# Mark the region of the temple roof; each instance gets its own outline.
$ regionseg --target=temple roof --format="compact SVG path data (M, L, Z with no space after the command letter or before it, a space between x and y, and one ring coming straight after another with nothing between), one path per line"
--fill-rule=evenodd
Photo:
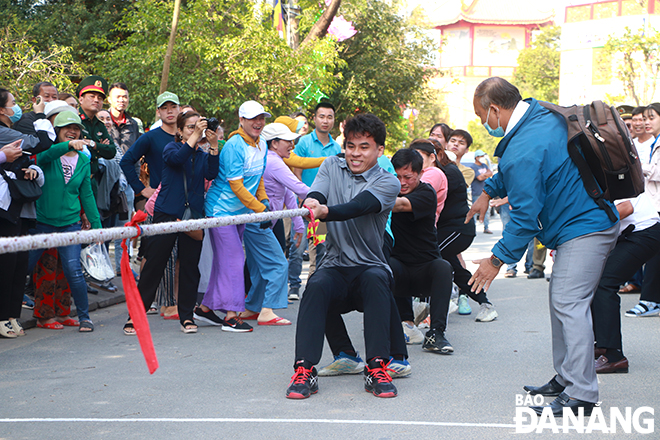
M532 24L543 25L552 23L556 12L549 6L541 6L540 2L535 2L528 0L446 0L441 2L433 1L424 6L429 24L434 27L442 27L462 21L471 23L509 25L523 25Z

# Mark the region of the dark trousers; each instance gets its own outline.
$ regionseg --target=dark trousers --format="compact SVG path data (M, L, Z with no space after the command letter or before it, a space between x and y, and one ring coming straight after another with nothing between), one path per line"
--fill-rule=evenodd
M154 301L156 293L174 245L178 241L178 256L180 263L178 310L181 323L193 320L193 309L195 305L200 276L198 266L202 245L202 241L195 240L185 233L181 233L152 236L149 241L149 245L145 264L140 275L138 286L146 312ZM157 212L154 216L154 223L166 222L176 220L173 216Z
M468 283L472 275L468 270L461 265L458 255L468 249L474 239L474 236L440 229L438 233L439 250L443 259L450 263L453 269L454 275L453 281L458 287L461 294L467 295L472 299L480 304L489 302L486 294L483 290L478 294L471 292L471 287Z
M619 286L629 279L646 263L647 269L643 287L653 288L657 291L660 286L657 284L659 267L651 268L650 265L653 261L660 262L660 222L652 227L620 237L615 247L608 257L602 276L596 289L591 307L595 340L597 348L622 349L622 344L620 310L620 298L618 294Z
M321 357L328 313L332 311L341 320L340 311L349 308L364 311L364 334L367 360L377 357L388 359L390 355L392 308L395 307L391 292L392 278L389 272L383 267L369 266L359 266L355 267L339 267L319 268L308 280L304 296L301 301L296 330L296 360L305 360L313 365L317 365ZM335 323L331 326L334 331L346 331L343 323Z
M4 321L10 318L19 318L21 313L24 286L26 277L28 260L28 252L20 252L18 253L10 253L0 254L0 282L2 285L0 288L0 321ZM13 237L21 234L21 219L17 219L17 224L14 224L4 218L0 218L0 237Z
M394 294L396 298L409 298L414 296L423 297L430 297L431 328L443 332L446 328L447 318L452 289L452 267L448 262L440 258L418 265L406 265L394 257L390 257L390 264L394 277ZM408 314L411 308L407 307L401 317L405 321L413 321L414 317Z

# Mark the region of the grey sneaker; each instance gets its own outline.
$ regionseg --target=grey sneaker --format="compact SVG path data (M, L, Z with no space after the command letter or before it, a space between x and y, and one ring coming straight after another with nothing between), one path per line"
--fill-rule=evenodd
M429 315L430 311L430 305L425 302L414 302L413 305L414 321L414 325L417 326Z
M499 316L493 305L488 303L482 303L478 314L475 320L477 322L490 322L494 320Z
M354 357L343 352L340 352L340 354L334 357L334 361L330 364L319 371L317 376L333 376L351 374L358 374L363 372L365 364L358 354Z

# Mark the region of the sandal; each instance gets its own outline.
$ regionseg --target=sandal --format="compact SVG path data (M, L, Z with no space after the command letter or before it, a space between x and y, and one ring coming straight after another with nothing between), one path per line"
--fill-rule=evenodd
M14 338L18 337L9 321L0 321L0 336L2 336L6 338Z
M158 314L158 311L156 307L152 305L145 314L150 315Z
M631 309L625 312L625 317L645 317L654 316L660 314L660 304L648 301L641 301Z
M194 321L188 320L185 321L185 322L181 324L181 331L186 334L191 333L197 333L198 328Z
M623 294L638 293L642 292L640 288L634 284L630 283L628 283L619 290L618 293Z
M14 318L10 318L10 320L9 321L13 329L14 333L18 336L24 336L25 332L23 328L19 322Z
M127 322L123 327L123 331L125 335L130 336L136 336L136 332L134 326L132 322Z
M60 330L64 328L64 326L58 322L44 323L42 323L38 321L37 323L37 327L40 328L48 329L53 330Z
M243 315L244 314L241 314L246 312L241 312L243 313L239 314L240 319L244 321L247 320L257 320L260 314L261 313L255 313Z
M80 323L76 320L72 318L68 318L62 321L58 321L64 326L76 327L80 326Z
M94 326L92 322L93 321L85 320L81 320L79 324L79 332L84 333L89 332L93 332L94 330Z

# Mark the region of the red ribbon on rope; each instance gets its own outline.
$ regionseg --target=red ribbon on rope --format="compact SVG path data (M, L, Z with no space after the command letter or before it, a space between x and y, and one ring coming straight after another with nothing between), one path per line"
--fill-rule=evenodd
M121 273L123 286L128 310L133 323L140 346L150 373L153 374L159 366L144 305L136 284L130 264L127 245L127 241L137 237L141 235L141 229L138 224L142 222L147 218L147 214L143 211L138 211L125 226L128 227L132 226L137 228L138 232L135 237L123 239L121 245L123 252L121 263Z

